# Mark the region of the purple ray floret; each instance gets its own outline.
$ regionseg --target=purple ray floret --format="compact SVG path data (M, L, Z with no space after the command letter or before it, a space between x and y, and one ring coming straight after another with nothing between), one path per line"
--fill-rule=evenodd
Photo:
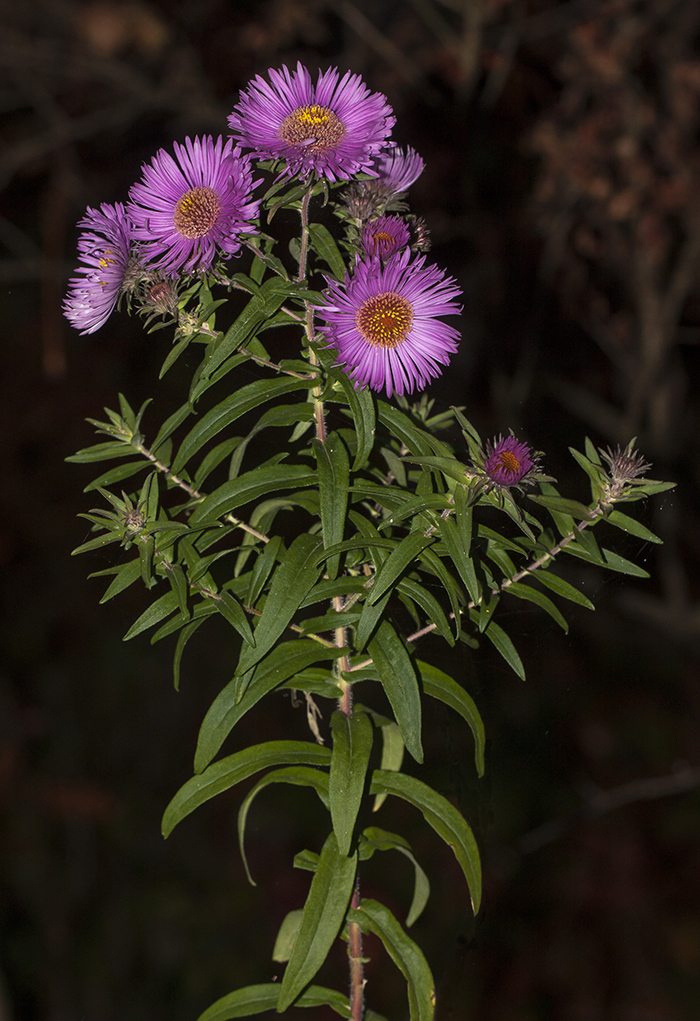
M240 251L242 234L257 233L251 222L258 214L259 202L251 197L259 181L253 181L250 161L231 140L204 138L185 139L184 146L174 142L175 159L162 148L143 170L143 180L131 188L128 210L134 224L134 235L139 240L144 258L164 273L173 275L209 269L217 253L226 258Z
M321 327L328 345L338 351L338 365L343 366L357 388L366 385L377 391L400 395L424 389L430 379L439 375L457 348L459 336L457 330L441 321L440 317L460 314L462 306L456 302L462 293L454 280L437 267L424 265L425 259L422 255L411 260L411 252L407 248L384 264L377 257L356 262L352 275L347 273L343 285L328 278L328 303L317 310L325 325Z
M336 68L320 73L315 87L307 69L299 62L292 73L286 66L268 71L269 81L257 75L242 94L228 120L232 132L239 142L259 157L285 161L287 174L305 177L313 172L332 181L348 179L361 171L373 174L373 157L385 148L395 119L384 95L370 91L359 76L348 72L341 79Z
M78 225L83 231L79 238L77 246L81 263L76 272L81 275L71 278L63 307L64 314L73 326L84 334L93 333L105 323L114 309L122 291L129 263L132 237L132 226L121 203L113 205L103 203L99 210L88 207L86 214Z

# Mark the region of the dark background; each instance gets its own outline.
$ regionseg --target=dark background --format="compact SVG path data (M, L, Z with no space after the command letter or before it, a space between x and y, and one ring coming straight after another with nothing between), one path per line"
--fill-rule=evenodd
M303 903L309 875L290 868L296 850L319 846L321 817L307 792L264 793L251 814L248 845L259 886L247 885L234 838L239 790L194 813L165 844L158 833L162 809L189 774L198 724L230 670L225 624L188 646L180 693L172 691L169 647L120 639L146 602L136 587L106 607L97 605L104 585L85 576L110 565L110 557L69 558L89 529L76 515L96 502L81 492L91 473L62 459L93 440L85 416L98 417L122 389L134 404L153 394L167 334L144 335L139 322L117 313L97 335L80 338L61 317L60 305L75 257L76 223L86 206L121 200L157 148L194 133L226 133L225 117L250 76L282 63L351 69L388 96L397 116L396 139L422 153L427 170L411 191L412 207L432 228L434 259L456 276L465 292L462 350L433 392L439 401L460 404L487 437L511 428L538 449L567 494L586 500L586 488L566 449L588 435L602 447L637 437L656 477L677 480L678 489L634 510L666 540L661 550L617 534L617 550L647 565L651 581L605 577L572 560L565 570L597 603L596 613L573 607L568 637L541 614L504 600L499 611L529 670L525 685L489 653L455 655L446 664L465 683L483 712L490 741L486 778L476 781L471 740L463 724L434 708L427 718L428 779L463 808L478 832L485 869L485 906L474 926L455 860L407 808L389 805L382 825L406 833L433 883L433 897L414 931L436 975L439 1019L502 1021L675 1021L700 1017L700 759L698 753L698 342L700 338L700 8L695 0L229 0L2 1L0 29L0 433L3 456L0 537L3 606L0 678L0 1021L186 1021L238 985L269 981L282 970L269 957L283 914ZM307 734L304 712L280 694L246 721L245 742ZM401 981L379 947L368 943L369 1003L394 1019L408 1016ZM408 862L386 854L364 887L405 918L411 879ZM184 377L168 375L145 427L152 430L182 398ZM343 948L318 979L344 986Z

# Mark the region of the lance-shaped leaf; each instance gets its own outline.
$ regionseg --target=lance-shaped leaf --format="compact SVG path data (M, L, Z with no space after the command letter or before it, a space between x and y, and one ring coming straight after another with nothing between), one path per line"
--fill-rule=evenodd
M290 287L278 278L270 278L251 299L213 351L202 373L203 377L211 377L219 366L252 334L260 323L274 314L290 292Z
M628 516L617 510L613 510L607 515L606 520L617 527L643 540L654 543L660 543L664 541L657 536L637 520Z
M431 624L435 625L436 633L445 639L449 645L454 646L454 638L450 629L449 622L441 606L432 594L422 585L407 577L397 583L397 591L419 605L425 612Z
M303 914L303 909L296 909L289 912L283 920L277 935L274 946L272 956L272 960L279 963L284 963L288 961L292 951L301 922Z
M420 693L414 666L402 642L389 622L383 621L380 625L375 638L368 645L368 651L373 660L383 686L392 707L406 747L417 762L423 762L423 754L421 740L421 710Z
M318 482L316 473L301 465L267 465L254 469L224 483L210 494L197 506L190 519L190 525L194 527L207 523L271 492L313 486Z
M385 906L374 900L363 899L358 909L349 911L348 920L359 923L363 931L373 933L379 937L396 965L404 976L407 983L410 1012L410 1021L433 1021L435 1005L435 991L434 982L430 969L423 953L414 941L410 939L392 913Z
M342 541L347 510L349 479L349 463L346 448L337 433L331 433L325 442L315 439L313 445L318 467L318 478L323 540L324 547L328 548ZM339 565L339 555L334 555L327 560L327 571L329 579L335 579Z
M514 582L508 585L504 585L503 592L512 594L522 599L532 602L547 612L566 633L568 633L568 625L564 617L552 601L545 595L539 591L521 582Z
M328 791L328 773L306 766L291 766L282 769L274 770L258 781L248 794L241 805L238 816L238 828L239 848L249 882L255 886L248 864L244 845L247 816L253 801L262 790L271 784L284 783L299 786L311 787L317 794L325 806L329 806Z
M462 815L448 800L421 781L402 773L379 770L375 770L372 775L370 793L375 794L386 793L403 798L420 810L428 823L452 849L465 876L468 885L474 912L478 911L481 899L481 868L477 845L470 827Z
M280 990L277 1010L281 1012L291 1005L302 990L313 978L325 960L345 918L354 884L357 864L357 853L348 857L340 853L335 836L332 832L324 844L306 903L302 921Z
M254 631L255 647L244 646L235 672L238 677L243 676L272 649L291 621L299 606L317 580L320 570L316 558L321 542L320 537L302 533L295 538L273 575L270 590Z
M501 627L490 620L484 630L486 636L491 642L500 654L522 680L526 680L525 670L521 659L510 638Z
M471 536L461 533L454 521L448 518L440 520L439 530L450 557L474 604L479 602L481 593L469 547Z
M148 607L134 623L124 636L123 640L127 641L163 620L176 610L179 606L178 596L175 591L170 591L158 599Z
M116 575L115 576L100 600L100 604L106 602L134 583L140 577L140 557L127 563L100 571L91 573L88 578Z
M430 884L427 876L415 858L407 841L399 835L376 827L369 827L363 831L363 838L358 849L360 861L370 858L376 850L397 850L409 859L414 867L415 878L413 899L406 920L407 927L411 926L417 919L423 911L430 895Z
M532 575L540 582L558 595L586 608L591 610L595 609L594 604L582 593L572 585L563 579L545 569L540 569Z
M309 223L309 231L313 247L318 255L327 263L336 279L342 280L346 271L345 262L332 235L324 225L317 223Z
M279 644L255 669L250 683L242 699L237 701L238 679L234 678L218 695L206 715L200 730L194 764L195 772L200 773L208 766L235 725L261 698L298 672L320 661L333 659L342 654L342 650L329 649L310 639L300 639Z
M356 389L349 377L341 370L331 370L329 374L341 387L350 409L353 419L357 441L357 446L355 460L353 466L353 471L357 471L364 467L373 448L376 428L376 421L374 399L369 388ZM330 400L335 399L335 395L331 395Z
M379 724L382 741L382 751L380 763L380 769L385 770L400 771L403 762L405 746L400 729L393 721L388 720L384 723ZM372 812L377 812L386 799L386 793L375 796ZM373 722L377 723L376 714Z
M245 987L229 994L217 1001L200 1016L198 1021L232 1021L237 1018L245 1017L276 1009L280 991L279 983L267 983ZM343 1018L351 1018L351 1012L348 998L338 991L312 985L293 1004L297 1007L309 1007L328 1006ZM384 1021L379 1016L368 1010L365 1014L365 1021Z
M368 604L376 603L397 581L409 565L435 540L431 537L427 537L421 533L413 532L402 540L385 561L378 572L367 599Z
M166 838L178 823L202 804L257 772L268 767L289 764L300 764L326 766L330 764L330 750L311 742L291 741L274 741L255 745L233 754L209 766L205 771L186 782L174 796L165 811L162 822L162 833Z
M214 604L217 610L235 629L249 646L255 646L255 641L248 620L240 604L233 596L230 592L222 591L219 595L213 598Z
M360 806L373 742L373 729L367 713L357 710L349 716L337 709L333 714L331 723L333 744L330 768L329 787L330 813L340 853L345 855L349 853L355 823Z
M418 660L417 665L425 694L440 700L462 716L469 726L475 742L475 762L479 778L484 775L485 732L483 723L475 703L466 691L451 677L433 665Z
M184 438L172 466L173 472L178 473L202 447L245 413L254 410L267 401L275 399L288 392L308 388L312 382L286 377L259 380L241 387L202 416Z

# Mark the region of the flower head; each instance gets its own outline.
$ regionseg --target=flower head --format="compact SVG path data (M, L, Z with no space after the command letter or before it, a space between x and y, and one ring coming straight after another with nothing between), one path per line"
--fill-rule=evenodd
M425 164L421 157L410 146L405 154L398 146L377 155L372 162L373 179L352 182L344 192L342 199L351 217L361 223L383 214L388 210L403 211L408 207L402 200L407 190L421 174Z
M114 309L122 293L132 288L139 276L137 261L130 254L133 229L122 204L118 203L114 205L102 204L99 210L88 207L86 214L78 225L83 231L78 241L79 257L82 263L76 271L80 275L71 278L63 309L64 314L73 326L85 334L93 333L104 324Z
M456 302L462 293L453 280L435 266L426 267L422 255L410 262L410 252L406 249L384 264L377 258L357 262L352 275L347 273L343 285L328 278L328 304L319 308L318 313L325 322L326 343L338 351L338 364L345 366L356 387L367 385L378 391L385 390L388 396L425 389L429 379L437 377L457 349L458 331L439 320L440 316L459 314L462 307Z
M644 461L642 454L634 449L634 439L624 448L618 445L614 452L609 446L607 451L600 450L600 454L607 463L609 468L603 479L603 490L601 500L604 505L611 505L620 500L624 500L635 487L641 484L640 476L650 470L651 465Z
M268 72L270 82L257 75L245 91L228 119L231 130L241 143L260 157L286 161L288 174L306 176L313 172L330 180L347 179L361 171L373 173L372 158L384 147L395 121L385 97L369 91L359 76L347 72L340 80L338 69L332 68L320 75L314 87L307 69L299 62L293 73L286 66Z
M220 135L215 142L209 137L186 139L184 145L174 144L175 158L161 148L150 164L143 167L143 180L131 188L128 210L134 224L134 235L141 243L141 250L156 268L173 275L181 271L188 273L209 269L218 250L225 258L234 254L241 248L240 234L254 232L249 222L257 216L259 203L251 194L258 181L253 182L250 161L230 139L224 142Z
M368 257L379 257L386 260L409 245L410 234L406 224L399 216L384 216L367 223L362 232L361 239L362 248Z
M492 443L488 442L482 468L483 474L486 478L488 487L501 489L513 486L520 486L529 482L528 476L538 467L536 455L527 444L518 440L512 433L507 437L500 437Z

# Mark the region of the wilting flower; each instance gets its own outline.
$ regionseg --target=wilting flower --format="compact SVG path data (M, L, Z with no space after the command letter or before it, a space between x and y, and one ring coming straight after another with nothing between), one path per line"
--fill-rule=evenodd
M623 449L619 444L614 451L610 448L606 451L600 450L600 454L608 464L609 470L603 481L601 501L604 505L611 505L617 501L626 498L636 485L641 485L640 476L650 470L651 465L646 462L639 451L634 450L634 439Z
M224 142L220 135L215 142L209 137L186 139L184 146L174 142L175 158L161 148L150 164L143 167L143 180L131 188L128 210L134 224L134 235L140 242L144 257L153 261L154 267L173 275L181 271L187 273L209 269L218 250L225 258L234 254L241 248L240 234L254 232L249 221L257 216L259 202L252 199L252 192L258 181L253 181L250 161L230 139Z
M402 200L407 190L421 174L425 165L423 159L410 146L405 153L401 148L395 147L379 154L373 159L371 169L374 176L372 180L354 181L344 191L342 199L351 217L360 223L364 222L389 210L404 210L408 207Z
M362 248L368 257L377 257L386 260L408 246L410 234L406 224L399 216L384 216L367 223L362 232L361 239Z
M334 67L320 75L314 87L308 70L299 62L294 73L286 67L268 71L270 82L257 75L243 93L228 120L231 130L241 143L260 157L286 161L289 175L300 174L303 178L313 172L330 180L347 179L361 171L372 173L372 157L384 148L395 121L384 95L370 92L359 76L347 72L339 81L339 72Z
M348 273L342 285L328 278L328 303L317 310L326 324L323 328L328 346L338 350L338 364L344 366L356 387L367 385L378 391L385 390L388 396L424 389L430 379L438 376L456 350L459 336L457 331L437 317L459 314L462 308L456 301L462 293L453 280L437 267L425 267L422 255L410 262L410 253L407 249L384 264L377 258L357 262L352 275Z
M133 229L122 204L118 203L114 205L102 204L99 210L88 207L86 214L78 225L83 231L78 240L79 259L83 264L76 271L81 275L70 278L68 292L63 305L63 312L73 326L85 334L93 333L104 324L114 309L122 293L136 283L138 276L138 263L130 254Z

